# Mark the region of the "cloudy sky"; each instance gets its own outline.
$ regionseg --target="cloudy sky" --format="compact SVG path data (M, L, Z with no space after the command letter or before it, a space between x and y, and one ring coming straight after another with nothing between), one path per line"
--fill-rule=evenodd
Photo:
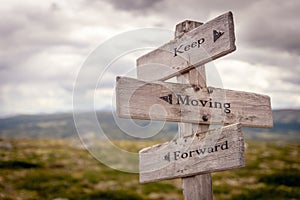
M0 40L1 44L0 59L0 116L23 114L66 112L72 111L73 88L76 83L78 74L83 73L82 68L90 54L100 45L121 34L142 28L154 28L164 30L162 39L172 38L175 25L180 22L187 19L205 22L228 11L232 11L234 16L237 51L215 61L214 65L220 74L224 88L268 94L271 98L273 108L300 108L300 6L300 1L296 0L283 1L277 0L243 1L234 0L222 1L212 0L208 1L192 0L183 1L179 0L143 0L105 0L101 1L93 0L76 0L70 1L46 0L42 1L34 0L21 1L17 0L2 0L0 6ZM139 54L129 53L123 59L119 59L113 70L107 74L104 86L95 89L94 85L80 82L79 86L84 97L87 93L95 95L98 102L96 109L107 108L111 104L115 79L115 75L121 75L135 68L134 62ZM104 65L108 62L100 62L111 58L104 53L98 57L98 65ZM80 102L82 109L89 108L91 102L83 98ZM157 44L148 45L152 48ZM126 70L120 66L127 66ZM88 79L88 72L84 78ZM107 66L97 66L102 68Z

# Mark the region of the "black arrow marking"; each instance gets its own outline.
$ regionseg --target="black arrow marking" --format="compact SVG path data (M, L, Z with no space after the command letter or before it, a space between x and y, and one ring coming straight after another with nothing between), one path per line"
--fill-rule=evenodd
M225 32L214 30L213 31L213 39L215 43L224 33Z
M165 160L169 161L170 163L170 152L169 152L162 158Z
M172 94L168 94L170 95L159 97L159 98L169 103L170 104L172 104Z

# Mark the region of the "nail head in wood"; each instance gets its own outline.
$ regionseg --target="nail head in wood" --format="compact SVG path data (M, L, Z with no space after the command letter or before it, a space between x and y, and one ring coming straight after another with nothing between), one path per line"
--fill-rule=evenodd
M203 121L206 121L204 122L208 121L208 117L209 116L205 115L202 117Z
M213 89L211 88L207 88L207 92L210 94L213 93Z

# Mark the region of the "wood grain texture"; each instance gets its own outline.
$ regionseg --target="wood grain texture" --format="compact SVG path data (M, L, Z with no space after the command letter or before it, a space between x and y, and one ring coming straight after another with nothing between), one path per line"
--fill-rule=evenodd
M150 182L175 178L180 177L187 177L192 175L226 170L243 167L244 165L244 141L240 124L233 124L222 128L209 131L205 133L201 133L173 140L169 142L152 146L144 149L139 152L140 160L140 182Z
M186 200L213 200L212 183L212 178L210 173L206 174L198 174L194 176L184 177L182 179L182 187L184 198ZM192 85L196 85L202 88L206 88L206 75L205 66L203 65L195 69L195 68L191 70L186 73L178 75L177 78L177 82L180 83L188 84ZM203 125L195 123L188 123L178 122L178 132L179 138L183 138L188 136L196 134L198 132L205 132L209 130L209 125ZM189 31L203 24L204 23L193 21L185 21L178 24L177 23L175 33L175 38L179 38Z
M268 128L273 126L272 114L270 100L268 96L259 94L214 88L213 87L203 88L193 85L162 82L158 81L154 82L147 82L135 79L123 77L118 77L116 89L116 109L119 117L149 120L149 119L156 120L208 124L226 124L241 123L243 126L254 127ZM168 102L160 97L164 97L168 96L172 103Z
M210 172L205 174L198 174L194 176L184 177L182 179L182 186L184 198L186 200L195 200L193 199L202 200L213 200L212 183L212 178ZM192 69L187 73L177 76L177 82L180 83L188 84L192 85L196 85L202 88L206 88L206 77L205 66L201 66L196 69ZM181 121L178 125L178 129L179 137L185 137L191 134L193 135L198 132L205 132L209 130L209 125L203 125L195 123L182 123ZM177 31L177 26L176 29Z
M198 67L208 62L223 56L235 50L236 49L235 42L233 16L231 12L228 12L198 27L183 34L168 43L149 53L137 59L137 78L144 80L166 80L180 74L188 71L193 68ZM214 38L214 31L222 33L216 40Z
M195 176L182 178L182 183L184 198L184 200L213 200L212 185L212 181L211 174L209 173L207 174L202 174Z

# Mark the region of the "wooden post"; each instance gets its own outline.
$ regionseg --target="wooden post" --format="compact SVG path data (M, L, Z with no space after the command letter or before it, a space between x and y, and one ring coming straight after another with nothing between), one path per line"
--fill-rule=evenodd
M204 174L190 177L182 178L182 185L184 197L185 200L209 200L213 199L211 174ZM205 66L203 65L184 74L177 76L177 83L188 83L197 87L206 87L206 81ZM182 137L200 132L206 131L209 129L209 125L203 125L188 123L178 123L179 137ZM183 22L176 25L175 38L181 37L187 32L203 24L202 23L193 21L187 21L189 20Z
M179 122L178 126L179 140L175 139L167 143L154 145L140 150L140 182L144 183L182 177L182 187L185 200L213 200L211 172L244 167L244 141L241 126L268 128L273 126L270 98L264 95L213 88L207 88L205 68L204 64L227 54L235 50L235 41L233 19L232 13L228 12L204 24L188 20L176 25L175 39L165 44L159 48L137 59L137 71L138 79L117 77L116 97L117 111L118 116L126 118L165 120ZM208 139L207 134L211 134L211 138L217 139L220 143L213 148L208 146L208 153L216 152L214 154L200 158L197 156L193 157L193 152L199 155L204 153L198 145L205 144L204 139ZM212 109L222 107L222 103L218 102L213 105L212 98L217 98L220 91L224 91L228 102L226 107L231 109L218 112ZM208 131L210 124L233 124L213 131ZM177 76L177 84L161 81ZM160 109L152 109L155 104L161 105L167 112L162 113ZM209 106L205 106L208 100L203 101L202 98L210 98ZM227 152L217 151L218 147ZM189 101L190 96L197 98ZM201 108L201 113L194 112ZM224 140L228 135L232 138ZM216 132L223 135L215 136ZM180 95L185 95L184 101ZM229 142L234 143L228 146ZM173 49L173 54L169 51ZM161 65L166 66L161 69ZM217 162L212 162L213 158ZM227 156L229 152L231 157Z

